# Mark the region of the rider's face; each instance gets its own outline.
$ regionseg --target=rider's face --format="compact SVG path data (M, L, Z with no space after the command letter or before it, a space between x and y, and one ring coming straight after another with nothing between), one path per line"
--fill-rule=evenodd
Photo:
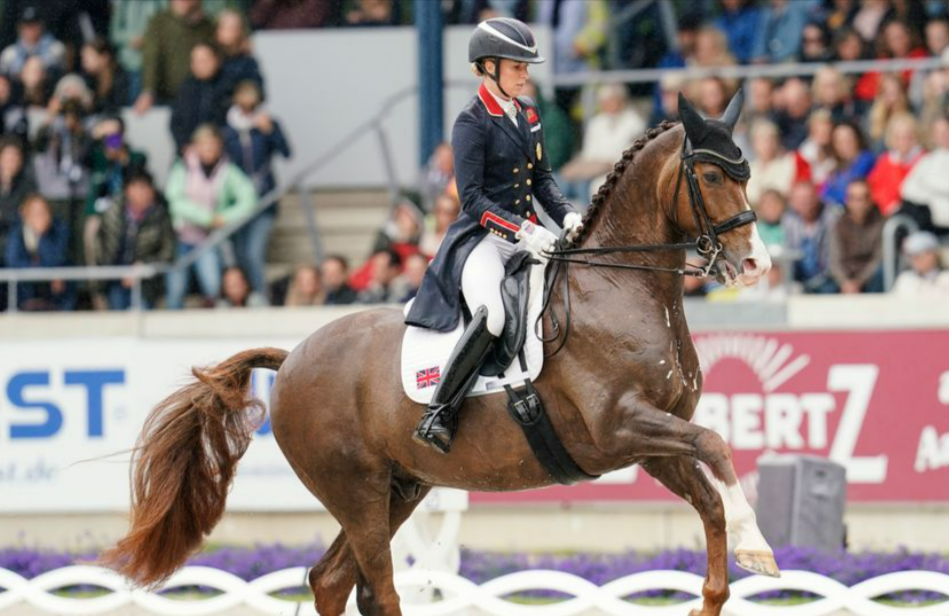
M500 62L500 85L504 92L510 97L515 98L521 95L527 83L529 76L528 64L524 62L516 62L511 60L503 59ZM488 71L494 68L487 65Z

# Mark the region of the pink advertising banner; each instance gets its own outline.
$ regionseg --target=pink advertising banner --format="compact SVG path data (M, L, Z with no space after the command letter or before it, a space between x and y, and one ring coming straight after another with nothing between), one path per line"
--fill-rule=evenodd
M827 457L847 467L849 501L854 502L949 502L949 331L939 330L696 334L694 338L705 377L704 391L693 421L719 432L732 447L736 468L746 486L753 489L758 458L772 454L807 454ZM643 501L668 501L676 498L636 466L587 484L512 494L472 494L472 503Z

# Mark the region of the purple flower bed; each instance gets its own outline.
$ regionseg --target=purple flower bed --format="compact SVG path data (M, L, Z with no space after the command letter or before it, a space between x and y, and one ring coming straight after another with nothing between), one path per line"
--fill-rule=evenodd
M651 553L629 552L617 554L595 554L587 553L551 554L497 553L463 549L460 575L479 584L506 574L527 569L549 569L573 574L599 585L636 573L657 570L680 570L704 576L706 569L706 552L680 549ZM787 570L797 569L816 572L849 586L887 573L912 570L934 571L949 574L949 556L901 551L890 553L848 553L843 551L829 552L798 548L785 548L775 551L778 565ZM207 566L224 570L249 581L273 571L299 566L312 566L322 555L325 549L320 543L301 547L265 545L211 549L192 558L188 564ZM95 557L94 553L75 554L32 548L0 548L0 567L11 570L29 579L54 569L90 561ZM943 600L947 596L929 593L906 592L894 598L902 601ZM735 567L732 561L729 576L735 581L751 574ZM531 596L557 597L557 593L540 592ZM649 596L663 596L668 594L656 591Z

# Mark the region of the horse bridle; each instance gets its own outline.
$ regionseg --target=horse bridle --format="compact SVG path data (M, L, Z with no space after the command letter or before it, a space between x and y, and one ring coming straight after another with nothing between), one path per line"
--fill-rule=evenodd
M712 225L698 182L694 166L697 159L718 165L729 175L737 180L747 180L747 171L740 171L748 166L744 158L737 160L728 158L712 150L692 150L686 137L683 142L673 201L673 208L677 207L683 178L686 182L690 205L699 235L694 241L664 244L632 245L592 248L559 248L545 254L550 260L599 267L665 272L698 277L707 277L724 250L717 236L756 221L756 213L750 209L738 213L718 225ZM687 263L685 268L672 268L641 264L615 263L596 260L572 258L577 255L601 255L617 253L634 253L685 250L693 249L708 262L702 267Z
M732 178L741 181L747 180L749 175L745 159L731 159L711 150L692 150L687 137L683 141L672 206L677 207L682 182L685 177L690 205L699 235L694 241L676 243L589 248L559 248L544 254L556 264L549 272L542 309L535 324L535 332L543 342L552 342L561 336L561 326L554 312L550 311L552 336L545 337L536 330L549 308L553 288L564 264L574 263L594 267L663 272L686 276L707 277L725 249L717 236L756 221L757 217L753 210L742 211L717 225L712 224L698 182L694 165L697 160L718 165ZM574 257L578 255L596 255L684 250L694 249L708 261L704 267L686 263L686 268L672 268L643 264L615 263ZM556 355L566 343L570 327L570 306L568 277L563 275L565 322L563 338L558 347L546 357ZM566 245L566 230L559 241L560 246Z

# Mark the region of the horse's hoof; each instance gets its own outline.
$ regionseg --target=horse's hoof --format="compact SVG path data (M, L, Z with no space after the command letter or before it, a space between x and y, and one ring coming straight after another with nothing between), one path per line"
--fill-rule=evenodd
M753 573L777 578L780 577L780 571L774 558L773 553L761 551L736 550L735 554L737 559L738 566Z

